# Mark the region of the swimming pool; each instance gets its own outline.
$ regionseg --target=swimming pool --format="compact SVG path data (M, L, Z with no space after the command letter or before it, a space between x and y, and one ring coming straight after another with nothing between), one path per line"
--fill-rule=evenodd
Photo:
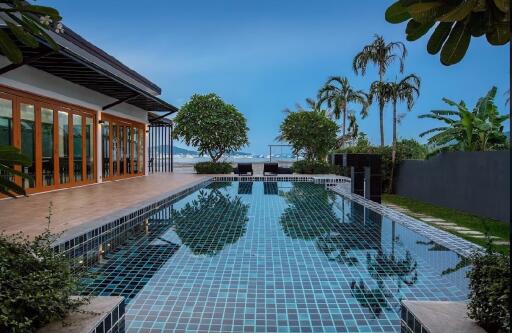
M121 295L126 297L126 331L131 332L392 332L400 331L399 309L401 299L448 300L465 300L467 294L466 263L463 257L396 223L311 182L214 182L194 192L156 213L127 240L101 262L90 269L94 277L84 281L87 295Z

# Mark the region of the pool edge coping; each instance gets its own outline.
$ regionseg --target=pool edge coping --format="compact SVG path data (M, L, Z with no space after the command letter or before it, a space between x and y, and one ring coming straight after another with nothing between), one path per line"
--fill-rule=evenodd
M421 235L433 241L466 258L470 257L472 254L484 251L483 247L444 230L438 228L420 220L381 204L367 199L359 195L350 192L338 185L328 187L330 190L352 201L362 205L404 226L408 229Z

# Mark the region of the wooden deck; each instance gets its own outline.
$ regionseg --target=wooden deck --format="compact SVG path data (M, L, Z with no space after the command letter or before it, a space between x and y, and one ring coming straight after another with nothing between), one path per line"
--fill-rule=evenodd
M11 234L21 231L31 237L41 233L46 228L50 203L52 203L51 231L55 233L59 233L77 227L138 204L168 192L186 187L210 177L196 174L154 174L152 175L62 190L31 195L32 196L13 199L6 199L0 200L0 232L5 232Z

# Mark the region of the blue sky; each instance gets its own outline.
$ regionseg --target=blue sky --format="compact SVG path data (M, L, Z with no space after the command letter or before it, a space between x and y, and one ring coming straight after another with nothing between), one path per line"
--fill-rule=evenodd
M78 33L159 85L163 91L161 98L179 107L194 93L215 92L227 102L235 105L248 118L250 145L243 150L258 153L268 153L267 145L273 143L284 115L281 110L314 95L329 75L346 75L355 87L366 90L377 75L373 67L365 77L356 76L351 69L353 56L379 32L389 41L403 41L409 50L404 74L415 73L422 78L421 96L399 126L399 137L418 138L419 133L436 125L433 121L416 118L419 114L444 107L441 98L446 97L458 101L463 99L471 106L494 85L499 88L497 102L501 112L505 113L504 92L509 89L509 75L510 71L509 46L491 48L483 38L472 40L468 53L461 63L450 67L441 65L437 56L431 56L426 51L427 37L415 42L406 42L404 36L405 25L391 25L384 21L384 11L393 1L290 0L226 1L189 0L185 1L154 0L145 2L137 1L98 1L43 0L37 3L54 6L61 11L65 23ZM361 128L375 144L379 142L377 105L374 105L366 119L358 121ZM388 108L385 121L386 141L391 140L391 112ZM402 77L395 65L386 76L391 80Z

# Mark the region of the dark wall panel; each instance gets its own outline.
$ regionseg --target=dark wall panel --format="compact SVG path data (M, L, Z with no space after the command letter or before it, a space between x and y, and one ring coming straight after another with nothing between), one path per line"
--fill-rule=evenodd
M504 221L510 223L510 151L497 151L495 152L456 152L440 154L424 161L414 160L406 160L400 164L396 181L396 194L442 206L463 211L477 215Z

